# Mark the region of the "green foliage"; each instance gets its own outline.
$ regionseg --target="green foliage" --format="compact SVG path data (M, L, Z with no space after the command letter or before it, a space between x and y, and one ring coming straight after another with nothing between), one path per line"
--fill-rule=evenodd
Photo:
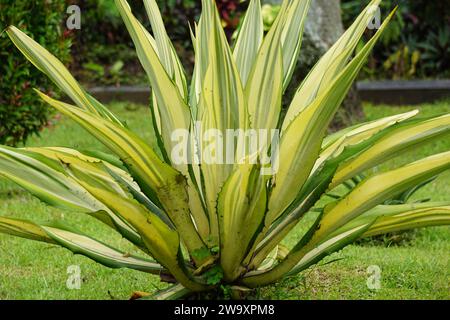
M403 46L395 52L389 56L383 64L383 68L386 75L390 78L395 80L400 79L408 79L412 78L416 76L417 69L417 65L420 61L421 57L421 53L417 49L411 52L408 46Z
M209 250L206 248L200 248L202 249L198 249L192 252L192 254L191 254L193 258L201 260L204 259L208 258L208 257L210 254L210 250Z
M109 0L79 0L79 4L82 8L82 30L97 30L97 32L86 32L78 31L74 32L73 58L74 60L70 71L83 83L89 85L123 85L146 84L145 73L138 62L134 47L127 32L123 27L120 15L113 1ZM192 68L193 60L188 23L193 23L200 15L200 3L196 0L157 0L163 15L171 38L176 45L183 62L186 66ZM150 29L150 24L146 15L142 1L134 0L128 2L137 16L144 25Z
M4 32L0 36L0 144L16 145L27 140L30 135L37 133L48 122L49 112L44 104L30 88L37 87L48 93L53 94L53 88L48 80L41 77L40 72L30 65L9 40ZM68 62L71 41L62 28L66 10L66 1L62 0L49 1L45 0L21 1L0 0L0 31L4 30L8 25L15 24L51 51L64 62Z
M200 1L194 0L171 0L167 1L163 0L158 0L158 4L161 10L163 16L170 36L173 41L178 43L185 48L189 47L191 45L189 31L186 27L187 23L191 23L199 18L201 7Z
M223 269L218 265L216 265L205 273L205 278L208 285L215 285L220 284L224 276L223 271Z
M97 32L74 32L73 61L71 72L83 83L89 85L121 85L146 84L145 73L137 62L137 57L128 34L122 25L119 13L112 0L78 0L79 4L82 8L82 30L97 30ZM182 62L189 74L193 71L194 57L189 26L193 26L194 22L199 19L201 8L201 1L195 0L157 0L169 35L175 46ZM237 0L217 0L220 11L228 36L232 34L236 28L244 6ZM136 15L146 28L151 28L148 19L144 14L145 10L141 0L132 0L128 2ZM124 64L119 73L115 71L115 67L120 63Z
M268 31L275 21L276 18L282 6L278 5L274 5L266 4L262 6L262 13L265 31Z
M73 35L74 39L72 49L73 61L71 65L71 72L83 83L90 86L103 85L137 84L146 83L144 72L137 62L137 57L132 43L126 31L123 27L120 15L113 1L109 0L81 0L77 3L82 9L82 23L81 30L74 30ZM148 28L149 24L145 15L142 1L135 1L129 1L134 10ZM90 32L86 30L96 30L96 32Z
M442 73L443 76L450 77L450 27L440 29L436 32L433 31L429 33L427 38L425 42L417 45L422 53L421 57L422 61L422 67L426 74L437 74Z
M449 59L450 45L450 7L446 1L408 0L395 1L391 0L386 0L381 3L382 12L390 11L394 5L399 5L398 13L381 39L382 45L375 49L370 59L368 66L364 69L363 76L371 78L406 79L413 78L433 77L445 78L450 75ZM342 0L343 18L346 27L350 25L354 16L358 12L366 5L367 1L351 0ZM370 38L370 33L366 34L364 41Z

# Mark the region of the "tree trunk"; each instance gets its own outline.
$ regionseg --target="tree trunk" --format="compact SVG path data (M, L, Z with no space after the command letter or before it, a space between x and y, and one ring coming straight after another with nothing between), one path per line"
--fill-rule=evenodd
M298 65L287 93L286 98L286 103L290 101L297 87L323 54L337 41L344 31L341 15L340 0L312 0L310 11L306 22L303 42ZM333 125L334 129L346 126L363 117L363 109L356 89L356 85L354 85L339 111L334 121ZM282 0L263 0L263 3L276 4L281 4Z

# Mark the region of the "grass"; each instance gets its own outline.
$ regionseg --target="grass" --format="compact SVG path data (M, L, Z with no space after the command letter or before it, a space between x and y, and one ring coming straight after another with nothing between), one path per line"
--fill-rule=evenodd
M273 286L262 289L257 293L261 299L450 299L450 266L448 253L450 249L450 227L439 227L418 230L408 245L389 247L371 244L362 246L352 245L328 258L325 262L297 276L285 280ZM128 299L133 291L144 291L151 292L164 287L157 277L130 270L110 270L84 257L73 255L67 250L21 239L0 235L0 299ZM62 219L108 243L132 253L133 248L103 225L85 216L54 209L41 203L11 183L0 179L0 215L28 219L38 222ZM32 138L28 146L68 146L80 149L106 149L68 119L61 118L51 127L44 130L39 138ZM130 105L114 104L110 107L137 132L142 133L146 140L153 143L147 129L149 114L148 109ZM388 162L376 170L386 170L434 153L450 150L450 141L448 137L421 147ZM419 193L417 197L430 197L434 200L448 200L450 192L450 173L446 173ZM366 105L364 109L369 120L414 109L414 107L395 107ZM82 285L80 290L70 290L65 286L69 276L66 269L73 265L81 266ZM381 268L381 290L369 290L367 286L368 275L367 268L374 264ZM450 112L450 101L420 107L422 115L427 116ZM286 241L293 244L297 231ZM333 263L325 264L335 259L342 259Z

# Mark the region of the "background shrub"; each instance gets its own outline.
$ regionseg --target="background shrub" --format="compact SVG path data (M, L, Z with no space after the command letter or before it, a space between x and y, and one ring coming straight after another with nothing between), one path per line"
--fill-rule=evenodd
M436 1L418 0L382 0L383 16L396 5L400 5L397 15L382 38L382 43L376 47L362 76L366 78L408 79L415 78L450 78L450 20L450 10L449 1L440 0ZM355 17L366 5L368 1L352 0L342 0L342 8L344 24L347 28ZM369 33L366 39L370 37Z
M147 78L138 61L133 43L124 26L113 0L72 0L71 3L79 5L82 13L82 29L74 32L74 44L72 50L73 62L71 66L71 72L83 83L89 85L122 85L147 84ZM194 62L194 57L189 26L194 26L194 21L198 21L201 10L201 0L157 0L166 28L187 71L187 75L191 75ZM240 21L241 12L249 3L243 3L239 0L216 0L227 34L230 38ZM151 30L142 0L128 0L133 12L148 30Z
M450 74L450 9L448 1L404 0L382 0L383 16L397 4L399 5L398 14L383 37L382 43L377 46L362 74L361 78L381 79L449 78ZM82 9L83 24L81 32L75 32L72 72L84 83L90 85L113 85L146 84L147 80L134 51L134 47L122 23L113 1L109 0L71 0L71 3L77 3ZM157 0L163 16L170 37L174 43L188 74L192 72L193 52L188 25L198 19L201 8L201 0ZM231 38L249 1L231 0L216 0L227 34ZM348 27L353 20L367 4L369 0L341 0L344 25ZM141 0L128 0L134 12L149 30L149 23ZM366 39L370 38L372 32L368 30ZM270 2L266 0L262 3Z
M69 3L78 5L81 10L81 30L74 30L72 34L73 38L71 71L74 76L84 84L89 86L130 84L145 83L145 74L140 65L132 43L113 0L71 0ZM142 0L130 0L129 3L140 20L149 28L149 25Z
M48 93L53 94L53 87L47 79L18 52L4 32L0 35L0 144L16 145L26 140L31 134L36 133L46 124L49 114L49 108L44 105L32 90L25 90L35 86ZM62 24L66 9L66 0L36 0L22 1L0 0L0 33L9 25L15 25L32 37L63 61L68 62L71 41L69 36L63 32Z

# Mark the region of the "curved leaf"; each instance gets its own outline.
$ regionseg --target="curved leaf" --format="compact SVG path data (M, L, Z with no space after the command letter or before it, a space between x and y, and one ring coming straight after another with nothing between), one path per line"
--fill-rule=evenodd
M406 123L400 126L383 137L372 146L360 154L356 157L345 162L341 165L335 175L331 188L332 188L360 173L368 169L399 155L403 152L408 150L412 147L444 135L450 133L450 114L419 122L415 121L410 123Z
M78 107L109 120L119 125L123 125L118 118L94 98L88 94L84 90L61 62L35 41L14 26L10 26L6 32L16 46L24 55L32 63L41 71L47 75L56 85L72 99Z
M4 233L28 239L45 242L52 244L59 245L77 254L83 255L110 268L127 268L155 274L160 274L165 270L161 265L153 261L128 254L107 245L78 232L77 233L63 229L54 227L38 225L25 220L13 219L0 217L0 233Z

